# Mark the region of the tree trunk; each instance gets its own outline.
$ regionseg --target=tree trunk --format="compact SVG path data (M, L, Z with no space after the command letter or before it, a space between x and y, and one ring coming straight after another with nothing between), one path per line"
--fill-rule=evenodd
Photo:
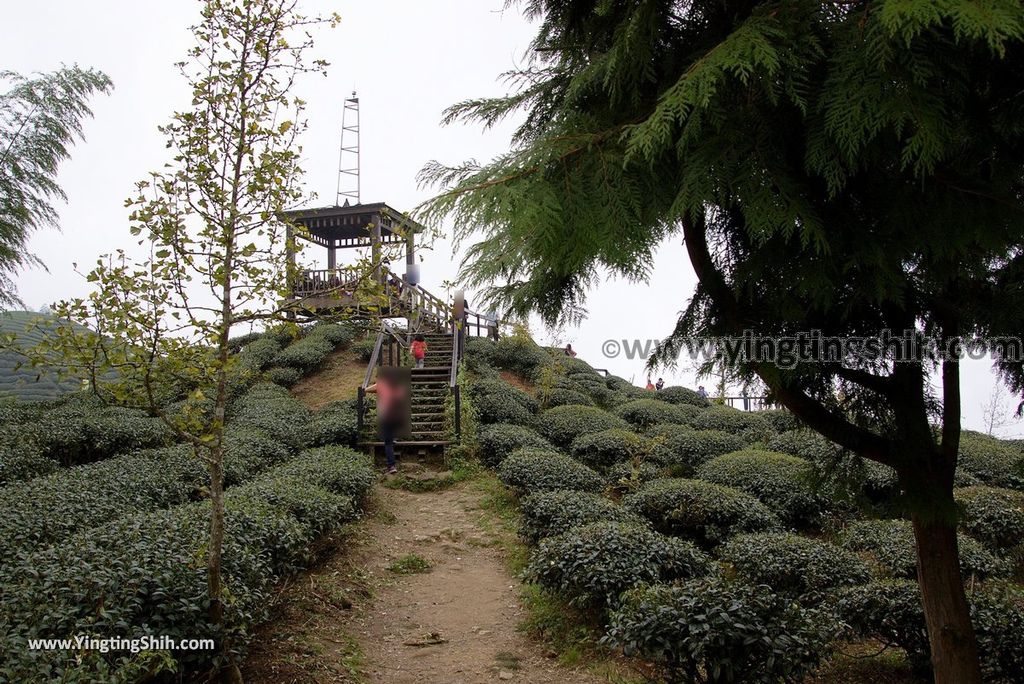
M980 684L982 680L977 645L960 570L955 523L945 517L923 518L918 512L912 515L918 558L918 575L930 645L932 665L936 684ZM951 498L951 492L935 492L937 497Z
M217 625L221 623L223 616L221 569L225 521L223 475L223 446L213 449L211 462L209 466L211 507L210 526L210 540L207 563L208 594L210 599L209 614L211 622Z

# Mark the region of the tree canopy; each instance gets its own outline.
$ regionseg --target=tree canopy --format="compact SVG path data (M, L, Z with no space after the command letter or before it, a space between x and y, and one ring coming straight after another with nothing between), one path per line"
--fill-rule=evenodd
M81 138L83 120L92 115L87 101L94 92L108 93L112 86L110 79L102 72L74 67L62 67L54 72L26 77L10 71L0 71L0 82L6 90L0 93L0 225L0 305L8 306L19 303L11 277L20 268L40 262L25 249L29 235L43 226L57 226L57 214L52 202L66 198L56 179L59 164L70 156L70 147L76 138Z
M940 343L1021 336L1024 331L1024 217L1022 204L1024 109L1024 9L1011 0L891 0L742 2L643 0L530 0L519 4L540 23L527 66L508 75L513 91L505 97L467 101L450 108L446 120L476 121L488 126L512 114L525 114L509 152L487 164L427 165L421 179L444 188L426 211L453 215L469 248L462 273L471 285L488 286L487 297L516 314L539 312L549 324L582 317L587 289L607 272L642 281L650 267L653 251L668 236L680 236L700 283L668 339L702 336L791 337L811 331L838 338L911 335ZM960 432L959 358L925 354L901 361L890 348L880 353L809 359L788 368L750 358L734 358L738 371L760 376L774 396L829 439L898 470L918 537L922 586L938 681L979 680L951 531L952 489ZM1014 391L1024 391L1024 372L1019 357L997 359L998 368ZM932 392L928 374L941 368L941 390ZM660 360L669 361L674 348L667 344ZM935 603L944 591L950 605Z

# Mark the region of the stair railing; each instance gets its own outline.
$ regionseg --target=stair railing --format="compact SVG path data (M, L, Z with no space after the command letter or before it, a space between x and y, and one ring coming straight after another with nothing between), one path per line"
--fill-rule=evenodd
M458 322L452 320L451 325L453 338L451 364L449 382L450 393L453 395L454 409L453 423L456 442L461 442L461 397L460 388L457 382L459 362L462 356L462 344L463 326Z
M366 388L370 386L373 376L374 369L382 359L381 351L385 337L385 333L383 329L378 333L362 384L357 388L357 435L362 433L365 420L365 413L366 409L365 400Z

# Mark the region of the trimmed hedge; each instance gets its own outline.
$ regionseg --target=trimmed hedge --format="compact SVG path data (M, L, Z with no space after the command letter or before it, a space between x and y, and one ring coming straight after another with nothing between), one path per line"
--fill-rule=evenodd
M734 434L752 433L768 435L773 432L771 424L756 413L747 412L723 406L714 406L702 411L693 419L692 424L695 428L705 430L718 430Z
M305 454L226 494L227 519L223 563L224 582L230 596L222 630L208 623L204 550L208 537L208 505L199 502L148 514L124 517L82 532L59 544L9 563L0 574L0 636L8 647L8 657L0 666L0 678L16 681L133 681L143 677L150 661L121 652L85 654L80 663L76 652L28 651L28 638L63 638L77 634L111 634L131 638L156 633L174 638L213 638L221 645L229 638L236 656L241 655L255 625L267 618L276 579L308 563L315 538L356 518L355 500L361 498L374 478L369 459L346 448ZM172 654L179 665L195 670L211 665L216 653L197 651Z
M896 577L917 578L916 548L912 523L904 520L868 520L855 522L845 529L840 536L840 545L850 550L870 553L884 574ZM980 579L1009 576L1011 569L1009 564L988 551L978 542L964 535L958 535L958 541L961 569L966 582L973 574Z
M100 460L116 454L168 445L172 442L173 434L163 421L139 409L105 405L97 399L89 397L76 397L60 403L45 411L33 422L21 425L18 430L21 435L32 442L41 455L50 457L65 466L78 465Z
M541 413L537 420L538 431L553 444L562 448L568 448L575 439L582 435L615 428L628 429L629 425L626 421L608 412L589 406L566 405L553 408Z
M115 457L91 464L61 470L50 475L5 487L0 498L0 556L4 557L62 541L77 531L136 514L166 508L199 498L209 479L205 468L188 446L180 445ZM252 478L268 467L287 458L287 448L261 435L233 429L228 436L225 457L225 483L230 486Z
M697 468L696 476L700 479L734 488L756 497L777 515L787 524L802 526L814 523L818 518L823 508L823 502L814 490L812 483L814 472L812 466L802 459L784 454L755 450L745 450L716 457Z
M334 345L325 337L318 335L304 337L294 342L277 354L273 359L272 363L276 366L284 366L297 368L307 373L319 367L334 349Z
M270 383L258 383L230 406L229 419L233 425L260 431L272 439L286 444L293 448L300 448L305 442L305 428L312 418L312 412L303 404L297 400L283 387Z
M982 486L955 489L954 493L955 499L961 510L960 527L971 536L996 549L1005 549L1024 544L1024 493L1013 490Z
M521 499L519 503L521 518L519 533L529 544L535 544L544 538L559 535L579 526L595 522L626 522L642 526L647 524L643 518L604 497L594 493L568 490L538 491Z
M645 527L617 522L597 522L574 528L563 534L545 539L541 542L523 575L526 579L562 594L574 604L602 608L615 605L621 593L640 584L667 581L708 575L717 569L711 558L688 542L663 536Z
M961 437L958 472L965 472L975 477L979 483L990 486L1024 490L1024 457L1015 445L973 431L964 431Z
M753 584L770 586L776 593L792 596L808 603L819 603L828 590L867 583L871 578L869 568L855 553L824 541L787 533L738 535L720 548L720 557L732 565L744 580Z
M479 421L484 424L506 423L528 425L532 423L538 407L536 401L530 395L500 379L482 378L472 382L469 387L471 400Z
M656 529L665 533L688 538L705 547L714 546L740 533L774 531L782 528L779 519L763 504L755 498L738 490L703 481L675 478L656 479L624 498L623 505L650 520Z
M237 353L237 362L242 372L257 373L269 367L282 348L282 342L273 336L268 334L261 336L247 344Z
M302 370L298 368L286 366L278 366L268 369L264 374L264 378L268 381L286 387L291 387L295 384L302 378L304 374Z
M768 422L776 432L782 432L798 430L802 427L801 421L792 413L786 409L779 408L760 411L758 415Z
M0 487L22 481L28 480L55 472L60 466L54 459L44 456L33 446L21 440L6 437L0 440Z
M644 456L652 452L655 446L653 442L628 430L614 428L608 430L582 435L572 442L571 451L574 458L595 469L604 469L635 458Z
M367 338L356 342L350 346L350 350L355 353L360 360L368 363L372 356L376 343L376 338Z
M700 465L717 456L741 450L747 446L746 441L740 436L717 430L696 430L685 426L669 425L658 425L648 431L648 435L664 437L664 442L651 458L666 465L681 466L690 474Z
M638 464L628 461L611 466L605 473L606 482L614 490L620 492L634 491L652 480L668 477L656 464L644 461Z
M594 400L587 394L572 389L558 388L557 387L543 395L543 401L546 408L552 408L558 406L574 405L587 406L594 406Z
M556 452L533 449L519 449L504 459L499 466L498 476L503 483L521 494L560 489L595 492L600 491L605 486L602 478L593 470L569 457Z
M531 448L545 450L554 450L554 446L532 429L524 426L500 423L481 427L478 434L479 458L484 465L491 467L496 467L510 454L520 448Z
M615 410L615 414L641 429L664 423L672 424L689 425L696 417L700 410L691 405L676 405L653 399L638 399L619 406Z
M859 637L875 639L886 645L902 648L915 668L924 673L930 672L930 650L919 585L915 582L906 580L882 580L840 591L833 602L833 610ZM968 597L979 653L984 681L1012 683L1024 680L1024 600L1018 588L1007 592L972 592Z
M553 359L546 351L526 336L514 335L502 337L494 346L490 355L490 364L496 367L513 372L524 378L533 380L537 379L542 368L551 364Z
M690 581L678 586L641 587L624 595L618 609L611 614L606 642L622 648L626 655L643 657L658 666L667 681L720 683L735 682L771 684L803 681L831 652L830 646L841 630L829 613L805 608L787 598L773 594L768 588L710 578Z
M701 408L710 407L710 402L705 398L701 397L697 392L688 388L680 386L667 386L655 393L655 398L660 401L666 402L679 405L689 405Z
M768 449L804 458L814 464L816 479L823 490L827 490L835 499L852 499L863 495L876 502L892 499L899 493L898 479L895 471L889 467L848 452L815 432L804 429L783 432L771 438L768 443Z
M335 401L329 403L322 408L304 428L304 444L307 448L331 445L353 445L357 437L357 410L353 403L348 401Z

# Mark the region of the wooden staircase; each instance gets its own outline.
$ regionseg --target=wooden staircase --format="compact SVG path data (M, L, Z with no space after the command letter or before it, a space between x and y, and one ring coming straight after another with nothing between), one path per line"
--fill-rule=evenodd
M410 428L409 433L396 439L395 446L404 456L411 452L423 455L430 451L442 448L452 441L445 429L445 402L450 393L455 339L451 332L425 335L428 348L424 368L410 368ZM358 445L373 450L384 446L378 435L375 413L372 409L366 409Z

